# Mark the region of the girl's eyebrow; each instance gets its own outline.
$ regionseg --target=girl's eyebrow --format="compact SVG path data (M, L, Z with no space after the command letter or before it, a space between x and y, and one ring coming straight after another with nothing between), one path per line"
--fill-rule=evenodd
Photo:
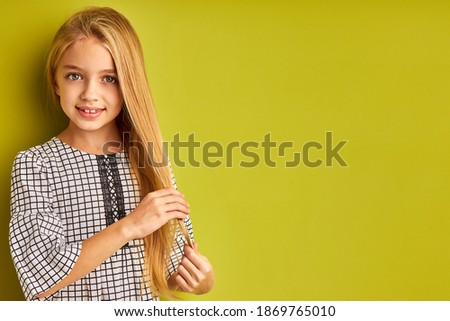
M63 69L75 70L79 71L83 71L83 69L74 65L65 65L64 64ZM103 69L105 70L100 70L99 73L112 73L117 74L116 69Z
M63 69L69 69L80 70L82 69L78 67L73 65L65 65L64 64Z

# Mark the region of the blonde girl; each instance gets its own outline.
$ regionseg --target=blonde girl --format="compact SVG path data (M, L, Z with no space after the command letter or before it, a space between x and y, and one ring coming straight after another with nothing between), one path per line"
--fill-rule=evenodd
M113 9L93 7L76 13L62 25L56 34L48 56L47 75L50 91L69 119L69 125L62 133L43 144L18 153L13 164L11 194L10 250L26 300L157 300L161 294L171 298L173 289L198 294L209 292L215 281L213 269L208 259L199 252L193 237L189 206L183 194L177 190L170 166L165 160L162 148L162 140L146 78L142 49L134 29L124 16Z

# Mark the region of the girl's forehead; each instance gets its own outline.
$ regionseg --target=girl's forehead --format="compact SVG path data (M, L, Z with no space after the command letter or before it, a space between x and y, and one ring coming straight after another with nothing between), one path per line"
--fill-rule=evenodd
M87 38L84 38L77 40L68 47L63 54L57 67L75 67L82 69L94 71L95 70L115 70L115 66L114 61L109 51L101 41L94 37Z

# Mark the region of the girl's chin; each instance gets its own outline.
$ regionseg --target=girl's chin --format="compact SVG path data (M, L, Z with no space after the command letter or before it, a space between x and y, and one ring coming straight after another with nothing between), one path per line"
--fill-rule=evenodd
M98 131L103 131L109 128L114 133L117 129L116 123L114 120L107 123L95 121L81 121L77 120L75 121L71 120L70 123L70 127L75 131L79 131L93 133L93 134Z

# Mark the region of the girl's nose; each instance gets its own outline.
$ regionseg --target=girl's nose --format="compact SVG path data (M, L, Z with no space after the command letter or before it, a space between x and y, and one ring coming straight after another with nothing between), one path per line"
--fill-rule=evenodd
M91 101L96 101L98 98L98 87L97 89L98 84L93 80L90 80L86 82L86 85L82 93L81 94L81 98L82 100Z

